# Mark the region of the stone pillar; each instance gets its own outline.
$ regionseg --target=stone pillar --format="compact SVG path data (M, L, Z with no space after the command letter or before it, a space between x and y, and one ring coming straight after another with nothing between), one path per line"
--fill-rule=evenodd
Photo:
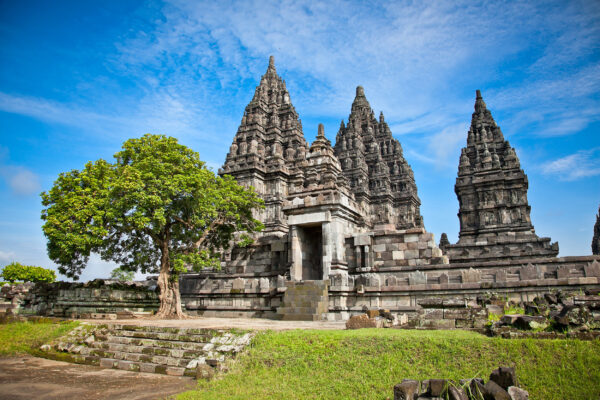
M362 246L355 246L356 267L357 268L361 268L362 266L362 250L361 252Z
M331 256L331 270L342 269L346 270L347 266L345 248L345 238L343 233L343 229L342 222L338 220L334 219L331 223L331 247L332 251Z
M302 280L302 252L298 229L296 225L290 227L290 242L289 261L291 265L290 276L291 280L296 281Z
M331 270L331 266L332 256L334 252L334 248L335 244L333 243L332 226L332 222L322 222L322 259L323 277L320 279L328 279Z

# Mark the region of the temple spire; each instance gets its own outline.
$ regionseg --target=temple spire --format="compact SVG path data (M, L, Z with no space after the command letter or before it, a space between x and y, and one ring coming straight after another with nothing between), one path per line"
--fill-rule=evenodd
M474 108L476 113L482 113L486 111L486 105L482 97L480 90L476 90L476 100Z
M270 55L269 59L269 63L267 71L267 74L271 73L273 74L277 74L275 66L275 60L273 55Z

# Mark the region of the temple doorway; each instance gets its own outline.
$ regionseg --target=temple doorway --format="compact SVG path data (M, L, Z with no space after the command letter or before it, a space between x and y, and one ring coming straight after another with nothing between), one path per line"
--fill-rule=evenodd
M322 228L320 224L315 226L310 226L298 227L298 231L302 254L302 280L323 280L323 249Z

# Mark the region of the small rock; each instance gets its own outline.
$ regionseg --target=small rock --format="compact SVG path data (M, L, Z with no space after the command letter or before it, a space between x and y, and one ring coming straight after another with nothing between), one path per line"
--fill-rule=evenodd
M43 344L45 345L40 346L40 350L47 352L51 350L51 346L47 344Z
M495 382L493 380L489 380L484 386L487 393L484 395L486 400L511 400L511 399L507 391L505 390Z
M419 381L405 379L400 383L394 386L394 400L413 400L416 393L418 396L419 388Z
M84 341L87 345L91 345L95 340L95 338L92 334L91 336L88 336Z
M506 391L510 386L517 386L517 380L516 376L515 369L510 367L500 367L497 369L492 371L490 375L490 380L496 383Z
M508 388L508 393L511 399L512 400L528 400L529 396L528 392L524 390L514 386L512 386Z

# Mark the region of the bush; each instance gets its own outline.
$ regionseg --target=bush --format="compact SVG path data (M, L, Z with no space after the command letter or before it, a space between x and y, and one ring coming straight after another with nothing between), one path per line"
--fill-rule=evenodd
M122 268L123 267L119 267L114 269L111 271L111 279L114 279L120 281L131 281L134 279L135 273L134 271L130 271Z
M16 281L31 282L54 282L56 279L56 274L54 270L44 268L40 267L23 265L17 262L14 262L4 267L2 271L1 276L6 280L12 283Z

